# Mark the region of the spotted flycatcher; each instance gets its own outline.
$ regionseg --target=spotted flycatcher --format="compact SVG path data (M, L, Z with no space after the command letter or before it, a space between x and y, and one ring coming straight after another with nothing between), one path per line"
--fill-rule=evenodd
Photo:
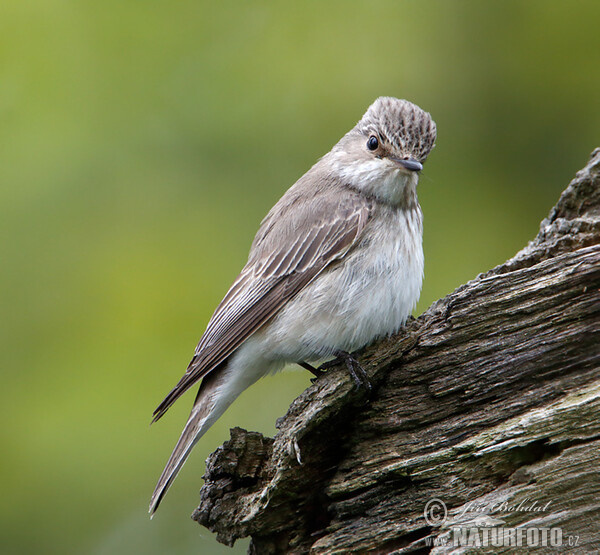
M403 325L418 301L423 277L422 214L417 197L418 175L436 139L436 126L429 114L410 102L382 96L373 103L356 126L291 187L265 217L251 246L248 261L212 316L184 376L156 409L153 422L159 419L182 394L202 379L190 416L152 495L150 513L154 512L197 441L241 393L261 377L282 368L287 363L295 363L319 373L311 364L333 357L343 358L356 380L362 369L349 353L398 330Z

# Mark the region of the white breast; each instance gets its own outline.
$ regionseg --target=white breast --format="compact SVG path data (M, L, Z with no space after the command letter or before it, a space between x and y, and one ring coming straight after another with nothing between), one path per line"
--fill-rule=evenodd
M353 351L379 338L396 332L404 323L414 308L419 296L423 277L422 214L418 205L409 211L383 205L369 223L359 244L340 262L327 269L289 303L259 336L265 350L272 353L273 358L289 361L317 360L330 355L335 350Z

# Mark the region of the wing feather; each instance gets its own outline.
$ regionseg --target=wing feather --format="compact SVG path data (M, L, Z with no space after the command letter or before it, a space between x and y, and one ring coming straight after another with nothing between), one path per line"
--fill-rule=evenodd
M180 395L200 379L204 377L225 361L244 341L268 321L295 295L322 271L331 262L342 257L356 241L367 223L371 207L368 200L358 194L346 195L341 199L331 196L320 198L313 197L303 206L288 211L287 217L274 218L266 217L253 245L253 251L248 263L234 282L211 318L185 374L154 412L154 421L158 420Z

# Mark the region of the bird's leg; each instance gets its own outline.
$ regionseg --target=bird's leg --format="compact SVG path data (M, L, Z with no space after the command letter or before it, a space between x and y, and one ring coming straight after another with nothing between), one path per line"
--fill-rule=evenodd
M298 362L299 363L296 363L316 376L310 380L313 383L320 377L325 373L323 370L314 367L308 363L304 362Z
M355 358L349 353L345 351L338 350L333 353L336 357L336 358L321 365L318 370L322 371L336 365L341 361L345 363L347 369L355 383L356 389L358 389L363 385L369 393L372 388L365 370Z

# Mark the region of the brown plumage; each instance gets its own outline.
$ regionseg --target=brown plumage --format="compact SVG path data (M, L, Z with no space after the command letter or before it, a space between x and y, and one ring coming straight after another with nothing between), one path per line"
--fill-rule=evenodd
M263 221L251 247L248 261L211 318L185 374L155 410L153 422L160 419L172 404L193 385L202 381L187 423L160 477L151 499L150 512L154 512L197 441L240 393L265 374L278 370L287 362L304 363L321 360L337 352L356 350L376 338L397 331L414 306L420 290L423 269L421 212L416 195L417 175L435 140L435 125L427 113L409 102L383 96L373 104L354 128L284 194Z
M253 244L253 255L218 306L210 320L184 376L154 411L152 423L159 420L173 403L190 387L217 367L242 343L254 332L274 316L283 305L314 278L331 262L343 254L352 244L365 226L369 212L369 203L357 193L341 199L336 199L327 194L312 198L306 207L306 215L296 204L294 211L288 215L287 230L274 230L276 222L282 222L289 208L278 218L265 218ZM278 231L288 232L289 238L285 237L278 250L270 251L267 238ZM296 236L294 219L304 220L310 217L310 227L304 236ZM318 205L319 213L314 211Z

